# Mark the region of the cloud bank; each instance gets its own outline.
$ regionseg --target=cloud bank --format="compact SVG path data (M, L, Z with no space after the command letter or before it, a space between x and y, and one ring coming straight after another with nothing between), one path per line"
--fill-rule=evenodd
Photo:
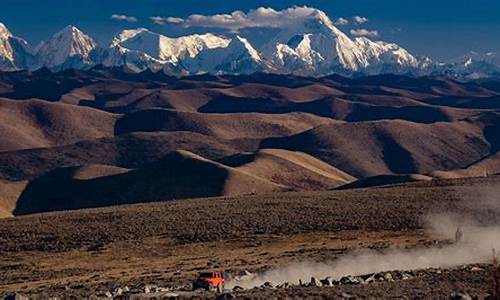
M134 23L139 21L138 20L136 17L124 15L118 14L113 14L111 17L112 20L121 21L125 21L130 23Z
M349 20L346 19L341 17L342 18L338 18L335 22L335 26L336 25L344 26L349 24Z
M354 24L355 23L359 25L360 24L364 24L368 22L369 21L366 17L357 16L353 17Z
M240 11L235 11L229 14L204 15L196 14L190 16L185 19L173 17L151 17L151 21L157 24L171 24L182 25L188 27L204 27L221 28L236 31L243 28L262 27L267 27L274 28L287 26L315 16L324 15L324 13L316 9L305 6L301 7L297 6L278 11L271 8L267 8L261 7L257 9L251 10L247 13ZM348 20L342 19L341 23Z
M359 37L362 36L374 37L378 37L379 35L378 31L374 30L360 29L353 29L351 30L350 31L351 35Z

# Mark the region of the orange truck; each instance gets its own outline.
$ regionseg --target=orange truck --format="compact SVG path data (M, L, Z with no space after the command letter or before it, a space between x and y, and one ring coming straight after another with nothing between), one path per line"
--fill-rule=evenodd
M225 281L221 273L217 272L202 272L204 273L200 273L198 277L193 284L193 290L202 289L204 289L208 291L213 291L222 292L224 288L224 281Z

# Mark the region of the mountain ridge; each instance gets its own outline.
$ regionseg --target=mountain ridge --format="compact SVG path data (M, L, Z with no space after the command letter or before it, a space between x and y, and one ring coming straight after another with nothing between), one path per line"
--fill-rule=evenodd
M143 28L123 30L106 46L98 46L91 37L75 27L70 25L54 35L35 50L35 61L22 64L17 63L11 59L9 66L0 66L0 70L33 70L45 67L55 70L73 69L84 69L101 64L109 67L124 66L135 72L150 69L156 71L163 70L166 74L183 75L204 73L219 74L248 74L259 72L313 76L324 76L332 73L351 74L356 73L377 74L387 72L402 73L411 73L423 68L424 64L408 51L392 43L370 41L368 38L351 38L336 27L333 22L323 11L311 8L309 15L279 29L275 36L258 42L241 33L216 34L212 33L186 35L174 38L165 36ZM0 52L0 57L12 57L12 51L4 53ZM11 33L4 25L4 31Z

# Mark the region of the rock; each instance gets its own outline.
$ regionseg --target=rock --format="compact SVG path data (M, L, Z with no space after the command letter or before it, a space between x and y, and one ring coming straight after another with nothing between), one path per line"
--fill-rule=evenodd
M138 288L133 288L129 290L128 293L133 294L139 294L144 292L144 291Z
M471 270L472 272L476 272L483 271L483 269L479 267L472 267Z
M330 287L333 286L333 279L330 277L326 277L326 278L320 281L322 286Z
M169 293L162 294L162 298L160 299L175 299L179 297L179 294L174 292L167 292Z
M155 285L145 285L144 288L144 293L154 293L158 292L158 287Z
M321 286L321 282L317 279L315 277L311 277L311 279L309 285L310 286L314 287L318 287Z
M112 293L108 291L108 292L105 293L105 297L110 298L114 297L113 296Z
M464 293L454 292L450 294L450 300L472 300L472 297L467 294Z
M111 290L111 294L114 296L119 296L123 294L123 289L119 287L118 288L114 288Z
M362 283L365 284L371 283L376 281L376 274L372 274L374 273L360 276L361 279L363 280Z
M285 282L283 283L278 285L277 288L284 289L286 289L290 287L290 283L289 282Z
M263 288L274 288L273 284L270 282L266 282L262 285L260 286Z
M413 278L412 276L406 273L402 273L402 275L401 279L404 280L409 280Z
M343 294L341 295L343 299L345 299L356 298L352 295L350 294L343 292L345 293L341 293Z
M348 275L350 276L345 276L340 279L340 283L345 285L354 284L360 284L360 280L358 278Z
M22 294L18 293L12 293L10 294L3 299L8 300L29 300L29 297L26 296Z
M239 286L235 286L234 288L233 286L233 291L242 291L245 289L243 287Z
M250 272L245 270L243 273L238 276L235 276L234 280L239 281L250 280L256 277L256 274L254 274Z
M389 273L385 273L383 277L385 280L390 282L394 281L392 274L388 272Z
M218 300L235 299L236 299L236 296L230 293L223 293L225 294L221 294L214 299Z

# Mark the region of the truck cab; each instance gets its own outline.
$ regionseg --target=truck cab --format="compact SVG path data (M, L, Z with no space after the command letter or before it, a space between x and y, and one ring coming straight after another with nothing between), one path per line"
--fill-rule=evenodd
M196 280L193 285L193 290L196 290L201 288L206 290L209 291L213 291L222 292L223 290L224 283L224 279L221 273L217 272L203 272L198 275L198 277Z

